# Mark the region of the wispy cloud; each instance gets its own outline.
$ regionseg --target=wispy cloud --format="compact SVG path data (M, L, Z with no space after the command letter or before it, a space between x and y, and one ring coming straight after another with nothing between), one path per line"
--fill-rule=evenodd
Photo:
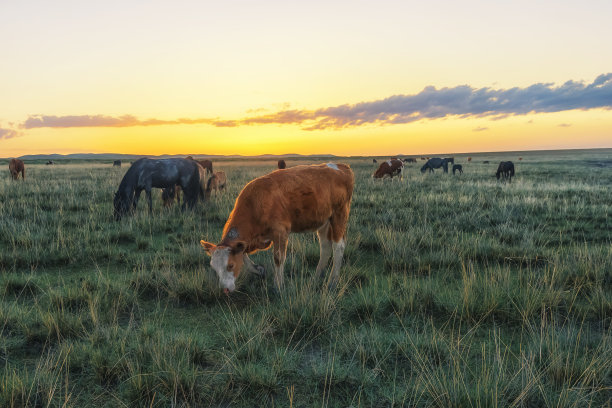
M21 136L21 132L17 130L12 129L0 128L0 139L8 139L16 137Z
M432 120L446 117L503 119L510 116L600 108L612 109L612 73L599 75L592 83L569 81L559 86L549 83L539 83L523 88L516 87L508 89L476 88L466 85L438 89L432 86L426 87L419 93L411 95L395 95L384 99L329 107L312 110L288 109L289 105L276 112L234 119L208 118L150 119L142 120L130 115L116 117L100 115L61 116L33 115L19 126L26 129L41 128L154 126L164 125L205 124L217 127L233 127L271 124L276 125L296 125L305 130L339 129L369 125L378 126L409 123L422 120ZM262 113L262 110L249 110L250 114ZM480 127L473 131L483 131L488 128Z
M557 126L559 127L571 127L572 125L568 123L562 123Z
M101 115L54 116L40 115L30 116L21 126L26 129L39 128L58 128L81 127L122 127L145 126L173 125L182 124L214 124L214 120L208 119L195 119L183 118L172 120L151 119L141 120L131 115L127 115L116 117Z
M488 127L478 127L472 130L475 132L480 132L485 131L489 129Z

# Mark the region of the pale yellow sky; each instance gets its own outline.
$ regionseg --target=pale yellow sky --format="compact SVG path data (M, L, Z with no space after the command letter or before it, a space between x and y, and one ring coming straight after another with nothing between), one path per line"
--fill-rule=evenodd
M89 3L76 1L26 1L0 3L0 42L3 59L0 71L0 157L37 153L105 152L148 154L175 153L217 154L326 153L344 155L511 150L550 148L612 147L612 79L605 75L599 84L595 79L612 71L611 27L612 3L607 1L497 2L314 1L302 4L279 1L178 2L146 1ZM91 118L120 118L128 114L141 121L152 119L163 121L199 120L198 124L108 127ZM307 119L285 123L288 110L311 116ZM274 116L267 124L246 125L243 119ZM219 120L234 121L232 127L220 127L202 122ZM467 85L469 97L454 97L461 85ZM27 125L30 117L39 118L41 128ZM578 85L561 88L570 79ZM436 92L422 93L430 85ZM316 124L319 130L303 130ZM399 95L399 101L387 99Z

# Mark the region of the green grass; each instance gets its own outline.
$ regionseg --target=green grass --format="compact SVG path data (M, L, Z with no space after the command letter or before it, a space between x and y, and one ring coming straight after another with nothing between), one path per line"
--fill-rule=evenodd
M271 277L240 276L237 291L228 297L220 292L199 239L217 242L237 194L249 180L275 169L276 162L223 160L214 165L228 174L228 190L191 212L162 208L159 190L154 193L154 215L150 218L142 201L136 215L119 223L112 221L112 196L126 169L113 168L109 163L64 162L54 166L27 163L27 181L0 180L0 406L171 406L392 407L598 407L612 404L612 153L608 150L522 153L523 160L501 154L455 156L464 168L464 175L420 174L421 163L408 164L404 181L372 180L372 159L341 159L355 170L356 181L343 269L337 290L329 291L313 276L319 254L315 234L292 235L289 241L285 291L276 296ZM501 159L514 159L518 173L512 183L499 183L493 176ZM272 270L271 252L254 254L253 260Z

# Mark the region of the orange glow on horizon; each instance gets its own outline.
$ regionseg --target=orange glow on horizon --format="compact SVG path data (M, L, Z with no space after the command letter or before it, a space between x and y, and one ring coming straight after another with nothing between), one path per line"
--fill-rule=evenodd
M221 155L302 154L334 154L340 156L356 156L433 153L457 153L466 152L611 147L612 111L606 110L577 111L509 117L502 120L453 118L427 120L401 125L376 126L372 125L336 130L306 131L291 125L257 125L234 127L215 127L207 125L173 125L115 128L96 128L30 129L24 136L3 140L3 152L8 157L30 154L59 153L117 153L151 155L174 154Z

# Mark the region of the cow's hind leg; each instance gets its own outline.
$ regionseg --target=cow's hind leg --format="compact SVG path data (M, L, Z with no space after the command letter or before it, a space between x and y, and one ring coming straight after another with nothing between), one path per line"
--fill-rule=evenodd
M332 242L329 238L329 233L330 225L328 221L324 226L320 228L317 232L320 248L320 258L318 264L316 268L316 275L320 279L324 279L324 271L328 264L330 258L332 254Z

